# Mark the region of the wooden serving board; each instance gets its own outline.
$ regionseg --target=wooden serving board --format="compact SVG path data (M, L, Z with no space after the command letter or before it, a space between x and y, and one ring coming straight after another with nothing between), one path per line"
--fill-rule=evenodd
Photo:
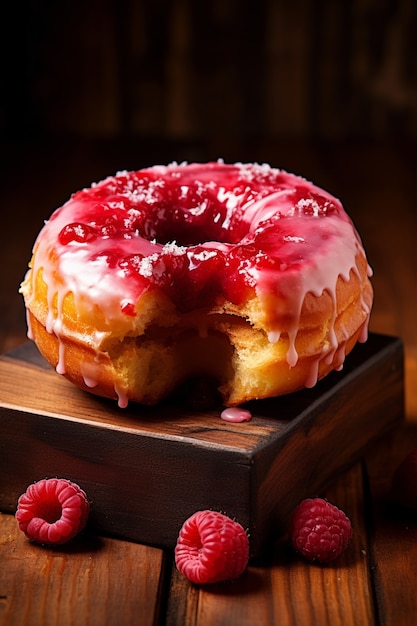
M85 489L91 502L90 524L98 532L166 548L174 548L181 524L195 511L211 507L236 519L249 531L252 556L261 556L271 535L283 531L293 508L302 498L320 494L341 472L359 458L368 444L400 424L403 417L404 393L403 346L399 339L371 334L367 343L356 347L347 359L343 372L333 373L313 388L283 397L249 403L252 421L234 424L222 421L219 410L197 412L167 403L150 409L134 405L122 410L114 402L98 398L80 390L53 371L31 342L0 358L0 510L14 513L18 497L30 483L46 477L67 477Z

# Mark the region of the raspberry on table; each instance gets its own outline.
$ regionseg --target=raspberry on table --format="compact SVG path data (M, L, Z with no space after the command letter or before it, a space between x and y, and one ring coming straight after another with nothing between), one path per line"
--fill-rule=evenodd
M408 508L417 510L417 448L411 451L402 461L397 467L392 477L392 496L395 501L405 507Z
M321 563L331 562L344 552L352 536L352 527L349 519L341 509L321 498L309 498L302 501L295 509L290 520L289 529L290 540L295 550L309 561L317 561Z
M175 560L178 570L192 582L198 584L213 583L236 578L243 573L247 566L249 558L249 542L247 534L241 525L224 514L209 510L203 510L195 513L185 521L180 531L175 549Z
M15 516L20 528L30 540L47 545L56 545L65 543L72 539L85 527L89 513L89 504L85 492L76 484L66 479L50 478L52 479L43 479L30 485L24 494L19 497Z

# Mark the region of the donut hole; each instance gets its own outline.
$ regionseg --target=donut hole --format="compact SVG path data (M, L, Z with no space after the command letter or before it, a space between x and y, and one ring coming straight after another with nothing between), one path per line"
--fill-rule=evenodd
M150 241L155 241L160 244L164 245L175 241L178 246L190 246L202 244L208 241L214 241L227 244L237 244L249 232L249 224L239 219L238 213L231 215L230 211L225 204L211 198L198 198L192 197L166 203L162 202L148 207L142 224L141 235Z
M165 245L174 242L179 246L185 246L187 247L200 244L206 241L205 236L195 228L191 227L186 224L169 224L162 221L156 223L152 223L148 225L148 231L145 237L151 241L153 240L160 244ZM207 240L211 239L210 238L207 232Z

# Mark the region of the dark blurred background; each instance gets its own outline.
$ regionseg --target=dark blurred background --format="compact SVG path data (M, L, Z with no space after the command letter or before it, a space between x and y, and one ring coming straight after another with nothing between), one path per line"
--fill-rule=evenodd
M1 30L2 96L0 119L2 136L10 140L47 137L117 138L135 135L171 140L187 140L209 145L224 138L256 139L260 137L305 136L320 138L400 136L416 136L417 130L417 8L414 0L353 0L345 3L332 0L177 0L24 0L2 8Z
M1 68L0 131L0 201L2 220L0 255L2 274L0 319L9 336L21 337L22 316L16 314L19 298L16 291L25 269L33 241L45 218L75 190L120 169L133 169L159 162L214 159L260 161L300 173L339 196L363 229L371 228L378 194L386 196L393 185L402 186L404 195L394 201L405 203L407 211L415 211L415 149L417 142L417 7L415 0L255 0L72 0L23 0L2 5L0 23ZM357 206L358 189L363 189L363 206Z

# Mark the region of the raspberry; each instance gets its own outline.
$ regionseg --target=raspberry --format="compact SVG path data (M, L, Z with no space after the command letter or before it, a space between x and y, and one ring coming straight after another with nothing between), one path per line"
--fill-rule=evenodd
M395 471L392 478L392 496L395 501L408 508L417 510L417 448L409 453L398 466Z
M30 540L43 544L62 544L67 542L78 534L86 524L89 512L89 504L85 492L76 484L64 479L44 479L30 485L26 491L19 499L15 516L20 528Z
M327 563L337 558L346 548L352 536L352 527L349 518L336 506L321 498L304 499L295 509L290 520L289 529L290 540L295 550L309 561L317 561L321 563Z
M195 513L187 519L180 531L175 550L175 560L178 570L192 582L199 584L218 582L238 577L246 569L249 558L249 541L246 532L239 523L218 512L207 510L203 510Z

